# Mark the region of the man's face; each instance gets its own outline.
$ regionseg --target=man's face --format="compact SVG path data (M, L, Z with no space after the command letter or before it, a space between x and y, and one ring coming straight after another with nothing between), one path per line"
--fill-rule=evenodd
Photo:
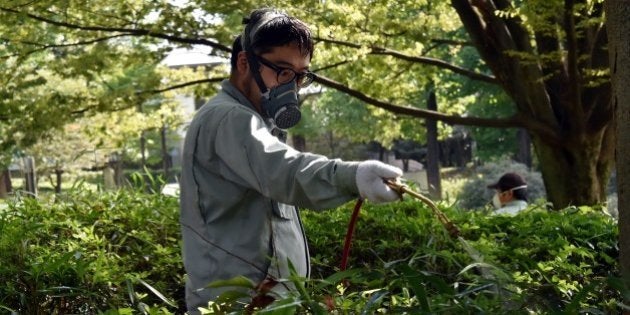
M291 43L292 44L273 48L270 52L259 55L264 61L260 62L260 74L267 88L269 89L288 82L281 82L286 75L292 76L292 71L297 74L301 74L308 70L310 63L310 55L303 56L297 44Z
M505 204L513 200L513 191L511 190L507 190L502 192L499 190L497 190L497 193L501 202L501 204Z

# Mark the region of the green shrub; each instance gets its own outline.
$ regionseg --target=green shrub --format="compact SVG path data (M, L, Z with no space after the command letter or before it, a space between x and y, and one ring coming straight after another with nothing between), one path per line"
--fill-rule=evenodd
M451 208L442 209L461 230L461 239L452 239L427 207L415 201L406 201L401 203L378 206L368 205L362 210L354 237L350 265L361 268L363 281L352 286L352 292L388 292L379 298L379 305L390 311L394 301L406 301L405 307L397 306L399 311L412 312L451 313L455 311L469 313L551 312L572 314L581 311L608 313L618 313L619 291L613 289L617 274L617 225L612 218L589 208L570 208L555 213L533 208L517 216L487 216L480 212L461 211ZM348 205L331 212L303 212L313 259L315 278L327 276L338 270L346 227L352 208Z
M285 296L276 296L276 301L263 310L261 314L326 313L350 314L395 313L467 314L546 313L568 314L585 313L619 313L622 293L627 293L617 278L617 226L613 219L589 208L571 208L556 212L532 208L514 217L486 215L445 206L439 206L461 230L461 238L453 239L425 205L412 200L377 206L365 203L358 221L349 262L350 270L339 272L339 266L343 242L353 203L326 212L302 211L312 257L313 271L311 280L290 278L300 290ZM11 310L24 314L132 314L178 314L184 311L184 272L181 262L177 199L170 197L130 190L101 193L79 190L47 200L24 198L10 202L0 212L0 310ZM244 305L229 296L210 307L218 310L242 312Z
M167 305L149 286L165 296L183 303L183 270L180 255L177 200L171 197L144 194L137 191L93 192L86 190L76 190L64 195L57 196L48 201L26 198L18 199L0 212L0 286L0 305L23 314L41 314L94 313L112 308L132 307L145 309L154 304Z

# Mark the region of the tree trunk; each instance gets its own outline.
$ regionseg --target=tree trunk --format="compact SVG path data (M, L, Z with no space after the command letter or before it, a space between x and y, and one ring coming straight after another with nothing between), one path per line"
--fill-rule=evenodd
M532 165L531 146L531 141L526 129L519 128L517 131L517 143L518 149L517 154L515 159L516 161L525 165L531 169Z
M24 171L25 191L28 193L27 196L32 197L37 197L37 181L35 163L34 159L31 157L23 157L24 165Z
M437 136L437 121L427 119L426 121L427 135L426 133L427 141L427 178L429 193L434 199L441 199L442 192L441 191L441 183L439 159L439 147ZM437 104L435 91L433 89L429 96L427 107L430 110L437 111Z
M605 197L606 187L614 160L614 115L610 100L611 93L609 83L604 80L595 80L589 73L607 69L609 64L604 25L593 21L603 16L601 4L595 4L588 10L570 1L554 16L544 22L561 31L562 36L540 31L532 33L520 15L502 16L498 11L510 8L510 2L494 0L484 1L451 0L475 47L503 89L515 102L520 127L528 130L539 161L549 200L557 210L570 205L593 205L601 203ZM546 56L552 59L544 62L530 62L522 56Z
M292 142L293 148L297 150L297 151L304 152L306 151L306 141L304 136L303 135L293 134L292 137Z
M166 133L167 129L166 126L162 126L160 136L161 134L161 140L162 162L164 175L164 179L168 181L170 171L171 163L171 158L169 153L167 149L166 137Z
M540 163L540 168L546 188L547 198L556 210L572 205L593 205L602 203L605 199L608 181L614 160L613 144L614 136L612 126L600 132L590 135L586 134L570 139L562 146L552 145L537 136L533 136L532 140Z
M378 146L379 144L379 161L385 161L385 155L386 151L384 147L379 143Z
M55 169L56 179L55 189L55 193L60 194L61 192L62 178L62 174L65 172L61 169Z
M630 15L630 6L628 1L620 0L606 0L605 5L605 11L607 18L607 28L609 56L611 67L612 93L612 99L616 120L616 161L618 205L619 243L620 258L619 256L620 271L627 288L630 288L630 208L630 161L630 89L627 88L630 81L630 23L628 19ZM630 303L626 298L625 304ZM623 314L629 314L626 310Z
M12 185L10 173L9 169L5 169L1 171L0 176L0 198L4 198L8 197L8 194L12 192Z
M117 152L113 152L111 155L109 163L108 163L110 168L111 167L113 171L113 184L117 187L122 187L122 186L124 182L123 163L123 159L122 155Z
M332 131L327 131L326 133L326 137L328 145L330 149L330 156L332 157L336 157L336 152L335 148L336 146L334 142L334 135Z
M140 143L141 163L141 167L143 170L146 166L146 141L145 132L143 129L140 134ZM145 112L143 110L143 106L142 104L138 104L136 108L137 112L141 113Z
M140 139L140 143L141 163L141 167L143 170L146 166L146 142L145 131L141 131Z

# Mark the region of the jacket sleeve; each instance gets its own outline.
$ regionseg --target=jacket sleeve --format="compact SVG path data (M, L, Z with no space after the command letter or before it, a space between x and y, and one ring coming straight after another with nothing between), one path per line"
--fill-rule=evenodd
M280 202L313 209L322 209L335 207L359 196L355 179L358 162L346 162L336 159L329 159L320 155L300 152L281 142L269 132L262 118L245 109L233 108L220 121L214 141L215 151L222 161L220 172L222 177L255 190L267 197Z

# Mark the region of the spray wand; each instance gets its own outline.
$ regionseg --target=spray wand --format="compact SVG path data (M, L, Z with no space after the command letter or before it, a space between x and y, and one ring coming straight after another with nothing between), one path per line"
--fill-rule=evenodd
M394 181L390 179L383 180L389 187L397 192L401 196L406 193L415 198L420 200L428 206L429 206L440 222L441 222L452 238L457 238L460 233L459 229L455 226L443 212L439 210L433 201L427 197L421 194L410 189L407 185Z
M410 189L407 185L400 183L390 179L385 179L384 183L399 194L402 198L403 194L406 193L415 198L421 201L431 208L432 211L448 232L453 239L458 238L461 240L459 229L452 223L444 213L438 209L434 202L427 197ZM363 200L364 199L358 199L355 205L347 231L345 239L341 262L340 270L342 271L346 269L352 237Z

